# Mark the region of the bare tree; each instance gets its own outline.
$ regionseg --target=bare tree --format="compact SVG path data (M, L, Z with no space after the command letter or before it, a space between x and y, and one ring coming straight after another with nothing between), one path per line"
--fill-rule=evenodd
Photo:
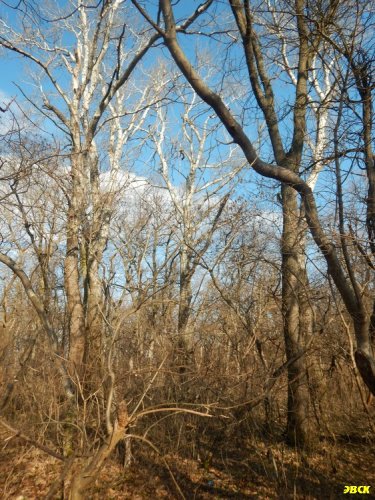
M98 151L99 134L110 127L110 141L109 162L112 169L118 169L123 146L128 138L119 127L124 125L123 103L115 110L113 106L116 93L125 85L136 65L152 45L157 37L139 42L139 50L128 57L121 47L124 38L121 2L105 2L100 6L69 6L57 16L58 20L49 25L49 29L41 28L34 17L23 17L23 28L33 29L33 37L28 37L3 23L2 46L29 59L42 74L38 82L43 102L33 101L37 111L51 120L69 142L71 179L67 200L68 204L66 233L65 286L69 319L70 359L77 372L82 374L82 364L90 358L89 345L94 353L100 343L100 313L101 292L98 270L106 242L113 201L110 195L101 193L99 176L103 157ZM65 34L70 36L74 42L69 49L56 41ZM140 96L138 109L145 107L146 90ZM61 67L65 70L65 84L57 75ZM54 93L48 90L51 85ZM83 294L80 288L83 281Z
M294 216L298 211L296 193L300 194L303 204L306 219L312 236L326 259L328 270L340 292L354 324L358 351L365 361L365 367L358 365L364 380L372 392L375 390L375 375L368 328L368 316L357 299L355 291L348 280L334 246L324 231L320 222L315 200L311 187L303 179L299 173L305 139L308 84L308 77L314 54L321 38L320 34L315 35L308 22L307 7L304 1L297 0L293 8L287 10L294 19L295 15L299 43L297 59L298 72L295 99L293 107L293 127L291 144L288 150L284 149L279 128L279 120L274 107L275 98L271 82L267 75L260 42L255 30L254 13L248 2L231 1L230 4L242 42L251 85L259 106L263 111L267 124L276 164L271 164L260 159L244 129L226 105L218 93L211 89L192 66L177 39L173 9L169 0L162 0L159 5L163 15L164 25L155 23L139 4L133 0L137 8L163 37L164 41L176 63L195 91L216 113L235 143L241 147L250 165L261 175L282 182L282 193L284 218L283 251L284 328L288 359L299 349L298 306L297 294L299 269L298 256L299 237L298 230L298 219ZM289 367L289 385L290 403L289 438L302 444L309 439L308 431L305 427L306 404L305 384L300 384L300 378L304 372L303 363L300 359ZM330 26L336 14L336 4L329 7L320 20Z
M212 117L202 115L201 107L194 95L190 98L185 96L181 92L178 97L182 107L181 118L181 132L169 138L169 126L175 129L176 125L172 120L169 125L169 115L159 107L157 111L157 125L154 131L150 131L152 145L157 155L157 167L162 183L161 187L167 191L176 229L173 235L178 252L179 272L178 286L179 290L177 332L177 345L182 355L180 362L182 372L187 361L187 353L191 347L189 330L188 326L192 311L193 299L192 285L197 269L212 243L220 223L221 216L225 210L233 184L244 164L236 155L236 149L232 147L226 157L221 156L217 161L219 142L219 138L215 139L216 125L212 125ZM167 145L172 144L167 150Z

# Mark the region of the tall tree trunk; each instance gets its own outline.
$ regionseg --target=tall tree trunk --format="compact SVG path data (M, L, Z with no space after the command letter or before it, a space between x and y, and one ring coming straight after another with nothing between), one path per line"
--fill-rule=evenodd
M191 270L189 269L190 265L188 251L185 244L183 244L180 256L180 273L179 294L178 317L178 329L177 350L178 348L177 362L179 366L179 371L182 377L185 374L187 366L189 363L189 343L187 337L187 331L191 310L192 293L191 286Z
M113 195L109 193L103 193L100 186L99 175L99 161L95 145L93 142L91 149L85 156L85 166L88 176L87 197L89 201L90 211L88 218L84 222L83 236L86 262L84 276L84 301L85 323L85 353L84 358L91 381L95 380L94 375L101 378L103 369L102 363L103 355L103 334L104 330L103 311L104 299L101 280L99 275L100 267L107 242L111 217L113 212Z
M86 331L85 354L85 362L90 370L94 368L97 373L101 371L101 356L103 345L103 340L102 336L103 332L103 302L102 287L99 275L99 261L94 257L91 261L90 257L87 271L87 275L85 279L86 283L86 301L85 305L86 315L85 327Z
M372 125L373 121L372 102L372 96L371 89L368 85L367 70L364 76L365 84L363 89L361 89L363 121L363 135L365 151L365 162L367 175L368 185L367 207L366 222L370 248L373 257L375 258L375 166L374 155L372 147ZM375 297L373 300L369 331L372 344L375 348Z
M287 362L289 362L288 371L287 430L286 428L287 440L289 444L303 448L309 447L314 437L310 422L309 407L310 396L308 386L306 356L300 354L305 348L311 325L310 321L311 315L306 303L306 271L301 266L300 250L301 236L297 193L291 187L282 186L283 214L282 253L282 303L283 327Z
M81 159L79 153L76 156L72 155L72 193L69 202L66 235L66 255L64 265L64 277L67 303L69 338L69 359L71 363L72 375L75 371L77 375L82 375L85 342L84 323L84 313L80 289L79 252L80 215L83 204L82 178Z

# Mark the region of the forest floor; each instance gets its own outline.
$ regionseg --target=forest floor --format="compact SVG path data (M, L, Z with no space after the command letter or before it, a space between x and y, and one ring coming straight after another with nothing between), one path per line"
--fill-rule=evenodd
M208 456L205 462L184 458L179 455L166 455L162 458L155 453L146 454L146 448L137 450L135 463L123 470L115 457L105 465L92 490L86 494L89 500L118 499L151 500L160 498L171 499L179 498L194 499L334 499L349 496L343 494L345 485L370 486L370 495L349 495L350 498L375 498L375 445L356 439L338 439L334 441L323 440L313 453L299 454L281 442L268 442L252 439L247 441L227 443ZM1 438L0 461L0 499L16 499L20 500L45 498L54 482L58 482L62 469L61 462L30 446L26 446L15 439L5 443ZM61 494L49 498L63 498Z

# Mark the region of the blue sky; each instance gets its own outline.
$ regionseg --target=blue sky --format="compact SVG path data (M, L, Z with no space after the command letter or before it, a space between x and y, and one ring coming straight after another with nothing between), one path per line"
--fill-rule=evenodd
M28 79L26 70L34 68L23 58L18 57L11 53L2 51L1 56L4 69L0 79L0 100L3 106L10 98L17 96L22 103L22 98L17 88L12 82L16 82L26 88L25 83ZM240 113L245 106L253 106L253 102L248 100L250 93L246 91L250 88L245 65L240 63L242 58L240 44L232 44L227 54L236 62L238 66L235 77L231 76L227 78L227 102L234 112ZM211 55L212 62L220 66L227 46L205 37L180 36L180 40L189 57L194 58L198 49ZM285 111L289 102L293 102L294 88L285 81L277 80L273 81L280 108ZM255 141L258 135L258 127L263 123L259 112L255 112L250 109L245 118L245 129L251 139ZM143 63L146 70L157 60L171 59L166 49L155 48L150 52ZM325 204L325 190L332 188L332 176L328 172L321 174L318 186L318 198ZM263 184L260 178L256 178L255 183L251 181L241 186L239 193L248 196L253 196L259 194L259 184ZM180 2L176 16L177 19L198 6L198 2ZM261 152L264 159L272 161L267 133ZM290 133L290 114L280 126L285 139ZM229 20L226 4L220 4L220 20L225 19L226 27ZM220 70L216 79L211 78L210 82L220 86ZM7 10L11 24L14 22L14 11ZM277 186L271 180L263 182L268 186ZM177 110L175 126L171 121L171 126L178 127L178 117L179 113ZM200 71L203 76L206 71L205 67L201 66ZM238 100L238 93L244 91L244 95ZM149 2L149 6L156 5L156 2ZM52 130L51 124L47 130ZM225 155L225 145L222 149ZM253 173L249 177L253 179ZM179 109L175 105L175 110Z

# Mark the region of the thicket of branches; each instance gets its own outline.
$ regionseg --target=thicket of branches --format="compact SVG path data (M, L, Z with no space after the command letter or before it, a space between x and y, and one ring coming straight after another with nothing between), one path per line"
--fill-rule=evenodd
M375 248L375 172L372 135L374 72L372 2L363 1L207 1L198 7L162 0L154 7L147 2L111 0L33 3L25 0L15 3L1 2L0 41L2 62L18 59L15 97L1 102L0 151L1 372L0 425L66 464L62 479L69 478L70 498L84 498L107 457L119 446L128 465L135 442L197 457L220 441L249 434L281 436L298 449L312 449L322 436L343 434L355 424L362 433L373 430L369 393L375 394L375 311L374 288ZM60 486L51 485L51 499Z

